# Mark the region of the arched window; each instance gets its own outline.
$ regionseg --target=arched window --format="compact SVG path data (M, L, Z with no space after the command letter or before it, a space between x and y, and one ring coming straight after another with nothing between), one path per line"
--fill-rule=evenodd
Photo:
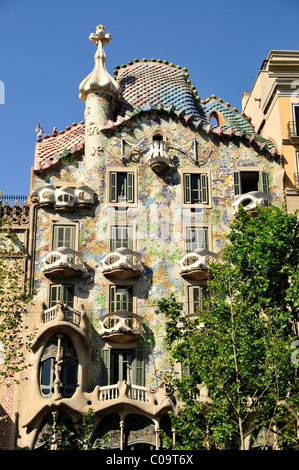
M48 398L52 397L54 394L66 398L71 397L75 391L77 386L78 360L75 349L70 339L67 335L58 334L52 337L48 343L41 358L40 371L40 390L43 397Z
M209 117L209 124L219 126L219 118L217 113L215 112L213 112Z

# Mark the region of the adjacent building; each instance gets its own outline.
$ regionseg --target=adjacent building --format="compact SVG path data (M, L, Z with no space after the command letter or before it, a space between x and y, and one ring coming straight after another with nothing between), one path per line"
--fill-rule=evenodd
M192 316L202 306L211 258L217 258L224 244L227 231L239 204L253 212L257 204L282 205L284 200L284 167L277 142L256 132L249 117L214 95L203 101L191 83L186 69L163 60L136 60L116 68L114 78L106 71L104 46L112 39L101 24L89 37L96 47L94 70L79 84L80 99L85 103L84 120L45 136L39 126L31 185L27 277L34 281L34 297L26 322L35 336L28 362L31 366L23 375L29 379L22 381L14 398L18 419L11 417L15 430L15 447L22 449L39 448L41 433L47 416L58 411L76 418L91 408L95 411L97 423L95 440L109 432L111 449L159 449L163 444L159 435L162 428L175 440L168 413L183 405L172 385L173 375L186 373L178 366L173 370L164 346L166 319L155 312L157 300L174 293L185 306L185 314ZM200 399L208 400L207 390L202 386Z
M245 113L252 118L252 122L255 126L257 134L272 140L281 156L283 168L285 172L284 181L284 197L288 213L292 213L299 208L299 89L299 51L281 50L271 50L266 60L264 60L251 91L244 92L242 100L242 108Z

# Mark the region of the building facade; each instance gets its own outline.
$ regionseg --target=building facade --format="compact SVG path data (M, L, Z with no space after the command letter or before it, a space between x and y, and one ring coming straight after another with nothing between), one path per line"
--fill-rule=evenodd
M288 213L292 213L299 208L299 114L299 52L286 50L271 50L266 60L263 62L251 91L243 93L242 108L245 113L250 116L258 134L273 141L282 159L282 164L285 171L284 182L285 193L284 197Z
M185 314L191 316L200 308L208 276L209 260L219 257L232 219L240 203L252 212L257 204L282 205L284 200L283 179L284 172L280 155L274 142L256 133L249 118L216 96L201 100L191 83L186 69L163 60L136 60L116 68L114 78L106 71L104 46L112 39L101 24L89 37L96 47L94 70L79 84L80 99L85 102L84 120L46 136L39 127L31 186L27 276L34 281L34 298L26 321L30 332L36 333L28 359L30 368L22 373L28 379L21 382L15 397L18 419L11 419L15 427L15 447L21 449L39 448L39 438L47 416L58 411L77 418L91 408L95 411L97 426L94 437L99 438L108 432L110 436L108 444L112 449L161 449L160 429L164 430L175 440L168 414L183 405L172 385L172 376L184 373L178 365L173 368L164 346L166 319L155 312L157 301L173 293L185 305ZM202 386L200 399L209 400L207 390Z

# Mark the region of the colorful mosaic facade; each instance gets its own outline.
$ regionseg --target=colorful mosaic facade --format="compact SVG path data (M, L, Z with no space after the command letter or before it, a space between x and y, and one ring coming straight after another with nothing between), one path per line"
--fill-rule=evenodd
M101 435L101 421L109 432L109 413L113 414L110 430L119 443L113 441L113 447L125 448L136 444L159 448L159 431L169 410L176 410L180 402L168 379L181 369L173 370L165 350L165 317L155 314L157 300L174 293L185 306L186 315L191 315L199 303L198 289L204 287L208 266L205 255L218 257L224 244L229 225L239 202L251 208L257 203L269 203L280 206L283 201L281 164L273 143L257 135L247 117L215 97L202 101L191 84L186 70L163 61L136 61L116 69L114 80L105 70L102 47L109 37L100 26L93 40L99 48L94 70L80 86L80 96L85 102L85 120L53 135L37 139L30 213L34 223L30 253L32 257L31 271L36 292L29 322L31 329L37 328L36 338L28 361L32 364L29 380L23 386L18 447L34 448L45 416L57 408L75 417L93 407L99 424L97 433ZM65 361L64 351L68 351L69 364L76 364L76 384L66 386L58 363ZM143 422L136 429L127 427L136 413ZM65 335L71 339L73 351L62 343ZM188 252L193 259L185 264L181 261ZM41 382L48 371L48 381ZM52 367L52 376L45 367Z

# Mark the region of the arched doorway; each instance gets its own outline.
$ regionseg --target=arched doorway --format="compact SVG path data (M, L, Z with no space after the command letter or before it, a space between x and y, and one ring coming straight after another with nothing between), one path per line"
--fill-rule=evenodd
M106 447L106 448L114 450L120 449L121 436L120 423L120 416L116 413L110 413L103 418L100 422L94 435L94 442L97 443L100 441L102 448Z

